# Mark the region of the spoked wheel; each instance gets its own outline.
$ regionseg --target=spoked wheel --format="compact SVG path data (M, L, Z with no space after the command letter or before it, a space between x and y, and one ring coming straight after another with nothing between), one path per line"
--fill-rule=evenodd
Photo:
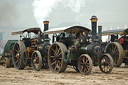
M25 46L23 42L18 42L14 45L14 49L12 53L12 60L13 64L16 69L24 69L25 66L24 59L25 56L24 55L25 50L26 50Z
M108 54L103 54L101 57L99 63L100 61L100 63L99 67L102 72L105 73L110 73L112 71L113 67L113 61L112 57Z
M82 54L79 58L78 63L78 68L80 72L81 73L85 75L89 74L91 72L92 68L93 65L92 60L90 56L86 54Z
M38 71L41 69L42 63L42 59L41 55L39 51L34 51L32 54L32 58L31 62L32 64L33 70Z
M112 57L114 61L114 66L120 67L119 66L122 64L123 60L123 49L121 45L117 42L111 42L113 43L109 43L106 47L106 50L105 48L106 53L109 53Z
M53 44L52 45L49 50L48 60L49 68L54 72L61 73L59 72L64 72L67 66L67 63L64 62L65 52L67 52L67 50L66 46L62 43L57 42Z
M6 68L10 68L11 67L11 63L9 58L6 57L4 63Z

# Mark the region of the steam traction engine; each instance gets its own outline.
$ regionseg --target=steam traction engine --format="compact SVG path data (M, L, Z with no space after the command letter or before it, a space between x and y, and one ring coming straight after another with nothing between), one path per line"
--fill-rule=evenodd
M113 61L112 57L108 54L104 53L102 48L101 35L102 34L101 30L102 30L100 25L99 28L99 35L98 37L96 32L97 30L97 20L96 16L92 16L91 20L92 22L92 34L90 30L86 28L81 26L76 26L64 28L61 28L51 29L45 32L47 34L53 34L53 36L52 40L53 44L51 46L49 50L48 60L48 64L50 68L53 72L58 72L56 73L64 72L67 66L68 65L72 65L76 71L80 72L83 74L88 74L91 72L93 64L94 66L99 65L100 70L105 73L109 73L112 71L113 67Z
M112 37L111 38L109 42L111 43L108 43L105 49L106 53L109 53L112 57L114 61L114 66L120 67L119 66L123 63L125 63L126 66L128 66L128 29L116 29L118 30L113 30L105 31L104 30L103 35L107 35ZM121 37L118 36L121 35Z
M14 49L12 55L12 60L15 68L18 69L25 69L23 68L27 65L31 66L32 64L33 69L38 71L39 69L40 71L41 67L46 68L48 68L47 59L47 54L48 56L47 52L50 45L48 35L43 35L45 34L41 32L40 28L30 28L23 31L15 32L11 33L14 35L19 34L21 34L20 38L21 38L19 42L16 42L13 49ZM49 23L48 21L44 21L44 31L48 30L48 23ZM32 39L31 37L33 32L34 36ZM26 33L27 34L26 36L22 35Z
M4 47L4 50L2 54L2 59L1 57L0 62L4 65L5 65L6 68L12 67L13 66L12 59L12 53L14 44L19 40L8 40Z

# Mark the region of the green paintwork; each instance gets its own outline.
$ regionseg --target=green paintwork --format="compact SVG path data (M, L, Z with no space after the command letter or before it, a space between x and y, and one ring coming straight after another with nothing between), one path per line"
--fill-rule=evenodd
M2 57L10 57L11 55L10 51L12 51L14 44L19 40L8 40L4 48L4 51Z
M9 52L13 52L12 51L14 44L19 40L8 40L6 44L5 45L4 50L2 56L2 58L0 60L0 64L3 64L4 62L5 57L8 57L11 61L12 54Z
M78 60L78 58L82 55L80 54L85 54L86 52L86 50L82 49L78 50L76 50L71 52L71 60Z
M128 57L128 50L124 50L123 53L123 57Z

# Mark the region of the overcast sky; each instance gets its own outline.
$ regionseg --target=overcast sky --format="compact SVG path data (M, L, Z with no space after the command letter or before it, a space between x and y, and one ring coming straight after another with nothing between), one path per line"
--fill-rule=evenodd
M67 8L60 2L57 6L53 8L48 17L45 18L45 19L50 21L50 27L57 27L66 26L70 25L77 24L90 28L90 19L92 15L96 15L98 18L98 24L103 26L103 30L112 29L123 28L127 27L128 29L128 4L127 6L128 0L84 0L84 6L81 7L79 11L80 12L75 12L70 9L67 6ZM34 0L0 0L0 32L4 32L4 39L7 40L8 38L10 39L11 32L16 31L22 30L31 27L37 27L39 26L37 21L38 21L34 16L34 9L35 9L32 4ZM15 38L11 36L11 39ZM44 4L43 2L42 5ZM64 0L60 0L62 1Z

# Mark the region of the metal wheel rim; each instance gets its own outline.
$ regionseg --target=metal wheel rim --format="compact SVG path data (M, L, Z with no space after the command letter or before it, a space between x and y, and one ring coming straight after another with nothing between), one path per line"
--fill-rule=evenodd
M91 58L87 55L81 55L78 61L78 68L81 73L85 75L85 74L89 74L91 72L92 68L92 62Z
M52 67L54 71L59 71L60 67L61 69L62 61L62 51L58 45L56 44L52 45L52 47L50 49L50 53L49 57L50 55L51 67Z
M103 56L102 54L100 61L100 65L99 66L101 71L105 73L110 73L112 71L113 67L113 60L110 55L106 54L104 54Z
M25 50L26 52L26 48L24 43L20 41L16 43L15 43L12 54L12 58L13 64L16 69L24 69L24 68L26 65L25 61L27 60L24 59L26 55L24 54L26 54Z
M39 61L39 57L37 53L35 52L34 51L32 59L33 65L35 69L38 69L40 65Z
M20 46L16 43L14 47L14 52L15 58L14 56L15 66L19 68L20 66L21 58L20 60L21 57Z
M108 44L106 49L106 53L109 53L112 57L114 61L114 65L118 67L119 66L122 64L123 60L123 49L121 45L117 42L113 42L113 43Z
M67 67L68 63L66 62L64 62L64 57L66 56L65 53L66 51L67 53L67 48L63 43L57 42L55 43L53 43L50 48L49 50L48 57L48 64L51 71L54 72L60 73L65 71ZM58 52L57 50L58 48Z

